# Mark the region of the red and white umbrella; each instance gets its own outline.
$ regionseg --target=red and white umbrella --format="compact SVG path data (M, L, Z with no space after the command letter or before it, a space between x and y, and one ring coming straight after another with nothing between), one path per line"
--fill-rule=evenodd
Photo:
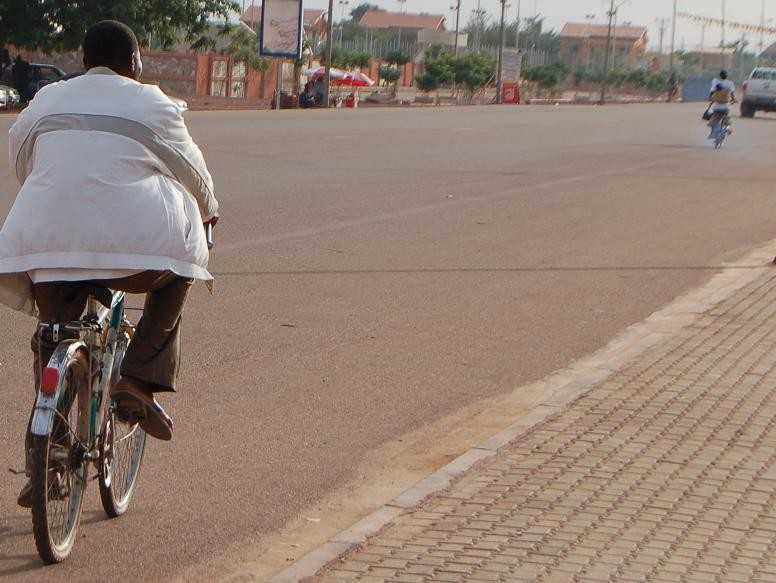
M338 85L356 87L371 87L376 83L366 75L360 72L355 72L353 73L348 73L345 78L336 80L334 80L334 84Z
M325 76L326 71L325 67L321 67L316 68L308 69L303 72L304 75L309 78L314 79ZM342 70L332 67L330 70L330 78L332 81L343 80L348 76L348 73Z

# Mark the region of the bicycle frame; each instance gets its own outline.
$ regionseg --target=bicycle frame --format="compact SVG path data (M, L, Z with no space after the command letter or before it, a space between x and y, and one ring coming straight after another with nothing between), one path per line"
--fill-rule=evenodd
M124 324L125 296L124 292L113 292L111 308L105 308L92 297L88 300L86 316L81 320L62 325L42 323L40 327L52 330L55 342L60 331L77 332L80 339L67 339L59 343L47 365L41 372L41 385L36 401L31 429L33 436L47 436L51 434L56 416L56 407L65 389L67 367L79 350L85 350L89 356L88 390L89 398L88 433L86 442L81 444L85 447L87 461L97 460L97 447L100 436L102 418L106 401L105 397L115 372L113 368L118 337ZM99 370L99 381L95 384L94 370Z

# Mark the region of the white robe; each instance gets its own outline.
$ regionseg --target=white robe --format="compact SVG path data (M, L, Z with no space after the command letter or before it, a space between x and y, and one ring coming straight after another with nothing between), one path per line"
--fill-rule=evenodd
M28 271L71 269L119 271L169 270L181 276L210 281L212 277L207 270L208 253L202 224L218 214L218 204L213 193L213 182L200 151L189 135L183 119L183 109L153 85L144 85L100 67L91 69L86 75L44 87L17 119L10 131L10 164L22 186L0 231L0 303L31 314L35 312Z

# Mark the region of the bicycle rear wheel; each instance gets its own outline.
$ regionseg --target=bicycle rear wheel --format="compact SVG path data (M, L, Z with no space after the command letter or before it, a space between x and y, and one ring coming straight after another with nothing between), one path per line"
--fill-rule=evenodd
M87 453L89 399L87 377L88 358L77 353L64 368L64 384L57 404L52 430L48 436L32 436L32 509L33 531L37 549L43 561L50 564L58 563L68 558L76 539L76 533L80 518L87 477L87 464L83 456Z
M116 417L114 406L112 402L107 409L101 435L99 467L99 486L102 505L109 518L117 518L127 511L137 485L146 442L146 434L137 423L133 424L124 423ZM114 374L118 375L129 340L128 336L124 336L118 344L114 361Z

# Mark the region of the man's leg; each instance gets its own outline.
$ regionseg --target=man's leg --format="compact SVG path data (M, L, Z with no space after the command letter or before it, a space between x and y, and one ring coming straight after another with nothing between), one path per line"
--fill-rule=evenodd
M151 392L170 392L175 390L180 360L180 327L184 305L193 280L181 277L169 272L153 272L149 271L128 278L103 282L114 289L124 290L129 293L146 293L146 297L143 315L137 325L133 340L128 349L122 365L121 374L141 382L149 388Z
M146 293L144 313L138 325L121 367L121 378L112 389L112 394L117 401L120 416L128 422L138 421L148 435L165 441L172 438L173 421L154 398L156 392L174 391L179 367L180 353L180 325L183 308L192 280L167 272L145 272L128 278L104 282L113 288L133 293Z
M81 316L86 306L89 290L79 283L63 283L55 282L34 285L33 290L34 297L39 311L39 321L49 323L65 323L76 320ZM41 333L37 326L31 341L33 356L34 399L37 399L41 371L48 363L57 345L49 335ZM25 437L25 472L29 478L31 472L31 465L30 452L32 445L31 425L34 411L32 406ZM31 491L28 483L23 489L18 500L19 504L29 508Z

